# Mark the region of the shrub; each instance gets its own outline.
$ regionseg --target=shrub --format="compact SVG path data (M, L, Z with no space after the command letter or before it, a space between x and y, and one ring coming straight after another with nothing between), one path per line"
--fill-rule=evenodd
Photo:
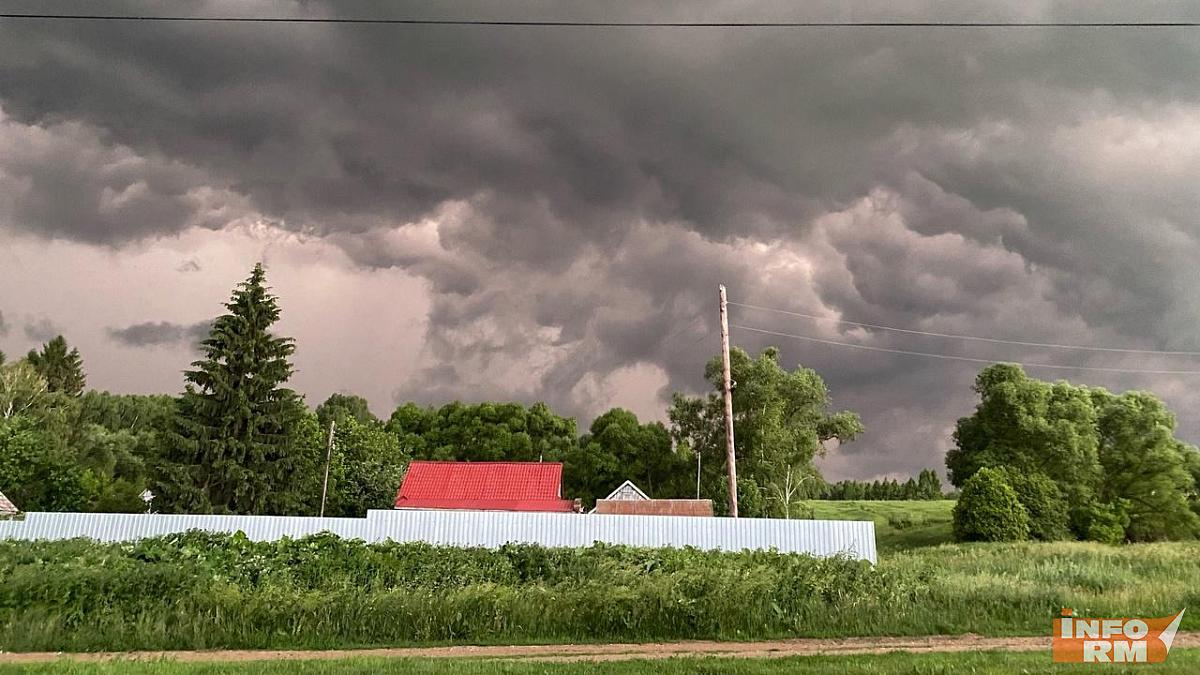
M1082 512L1083 523L1082 530L1084 535L1087 540L1110 544L1120 544L1126 540L1126 529L1130 521L1124 500L1119 500L1113 504L1094 503L1087 506Z
M902 530L917 526L921 526L926 524L926 519L920 516L908 514L894 514L887 517L888 524L892 527L898 530Z
M1003 471L983 467L965 482L953 512L953 528L956 539L960 541L1015 541L1027 539L1029 535L1029 517L1012 487L1007 483Z
M1001 470L1007 483L1012 487L1029 518L1029 536L1033 539L1047 541L1056 541L1070 538L1068 507L1060 489L1054 481L1042 473L1026 473L1004 466Z

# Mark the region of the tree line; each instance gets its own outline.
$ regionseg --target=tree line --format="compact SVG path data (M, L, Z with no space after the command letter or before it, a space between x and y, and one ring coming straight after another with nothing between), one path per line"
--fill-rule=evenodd
M181 395L117 395L87 389L82 357L61 335L12 363L0 356L0 489L24 510L141 511L143 490L154 492L153 509L161 512L311 515L319 511L328 430L335 428L326 515L359 517L370 508L390 508L407 463L413 459L563 461L565 497L580 497L587 507L629 478L655 498L711 498L718 515L728 510L720 357L710 360L704 373L712 388L698 397L675 393L665 423L643 420L619 407L599 415L584 432L544 403L453 402L437 407L405 402L384 419L376 417L362 397L336 392L314 409L286 385L293 371L294 340L271 332L281 312L260 264L235 288L183 378ZM1011 363L985 367L974 384L981 401L973 415L959 420L946 464L951 483L962 492L954 511L960 539L1073 538L1111 542L1190 538L1200 533L1200 451L1175 437L1175 417L1157 397L1143 391L1114 394L1098 388L1035 380ZM856 413L832 410L826 385L815 371L801 366L785 370L774 347L753 356L736 347L731 352L739 507L745 517L792 517L806 499L937 499L943 492L937 473L927 469L912 480L826 483L814 463L829 442L850 443L864 431Z
M260 264L236 287L200 347L200 356L184 374L181 395L118 395L87 389L82 357L61 335L19 360L0 364L0 488L23 509L131 512L147 508L139 495L150 489L155 512L313 515L319 510L328 429L333 422L335 451L330 462L327 516L361 516L369 508L390 508L407 463L413 459L484 461L563 461L565 497L581 497L587 507L629 478L655 498L703 497L712 499L718 513L726 512L727 489L719 359L711 360L705 372L714 389L704 396L675 395L667 415L671 423L645 422L619 407L599 415L582 434L573 419L559 415L544 403L454 402L437 407L404 403L383 420L373 414L363 397L336 392L313 410L287 383L293 372L294 340L271 332L281 310ZM734 398L741 511L748 516L790 516L798 502L819 495L826 485L812 462L829 440L850 441L863 430L857 414L831 411L824 381L811 369L784 370L774 348L754 357L736 348L730 356L739 386Z
M945 498L940 477L931 469L923 469L916 479L910 478L902 483L895 479L876 480L869 482L863 481L845 480L826 485L818 497L824 500L936 500Z

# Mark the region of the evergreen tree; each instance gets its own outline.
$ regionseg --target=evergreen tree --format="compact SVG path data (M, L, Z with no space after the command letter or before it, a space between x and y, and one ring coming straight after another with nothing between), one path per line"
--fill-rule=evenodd
M41 352L31 349L25 358L46 381L51 392L60 392L72 396L80 396L84 390L86 379L82 367L82 360L78 349L69 348L64 336L60 335L43 345Z
M258 263L247 280L238 286L225 306L229 313L215 319L209 337L202 342L203 358L193 363L194 370L185 371L186 389L178 403L174 433L163 451L167 454L159 484L162 508L175 511L264 514L298 513L313 499L305 489L319 462L319 431L314 424L304 424L305 410L297 393L282 386L294 372L289 357L294 353L294 340L269 333L269 327L280 318L277 298L267 291L263 266Z
M940 479L933 469L926 469L921 471L917 479L919 498L927 500L934 500L943 498Z

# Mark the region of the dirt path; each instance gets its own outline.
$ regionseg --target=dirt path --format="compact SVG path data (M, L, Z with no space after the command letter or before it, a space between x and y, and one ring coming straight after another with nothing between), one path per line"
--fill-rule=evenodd
M326 660L352 657L427 658L481 658L526 661L608 661L695 656L766 658L805 655L865 654L890 652L1033 651L1049 649L1049 637L1024 637L992 638L972 635L954 636L845 638L841 639L801 639L748 642L689 641L669 643L504 646L456 646L450 647L304 651L247 650L181 651L86 653L0 653L0 663L8 664L52 662L62 659L80 661L136 660L142 661L165 660L184 662L274 661L289 660ZM1175 647L1200 647L1200 632L1182 632L1176 635Z

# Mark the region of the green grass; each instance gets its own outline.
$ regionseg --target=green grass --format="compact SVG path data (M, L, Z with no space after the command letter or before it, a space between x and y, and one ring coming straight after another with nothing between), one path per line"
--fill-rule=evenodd
M782 659L678 658L650 661L554 663L539 663L460 659L400 659L356 658L332 661L258 662L199 664L122 662L109 664L54 663L25 666L0 666L0 675L35 673L53 675L299 675L359 675L378 674L430 675L448 673L459 675L639 675L650 672L672 675L692 674L731 675L899 675L903 674L942 675L969 673L980 675L1018 673L1145 673L1148 669L1157 674L1186 674L1200 671L1200 650L1175 649L1171 652L1166 663L1151 665L1078 665L1052 664L1047 652L1006 653L996 652L944 654L901 654L791 657Z
M102 545L86 542L0 543L0 650L21 651L243 648L317 649L407 645L648 641L700 638L738 640L775 638L950 634L1045 635L1062 606L1088 616L1165 616L1200 603L1200 542L1111 546L1080 542L944 545L884 554L879 564L762 552L740 554L599 546L587 549L511 547L496 551L391 544L367 545L326 537L258 544L227 536L189 535L131 545ZM1183 629L1200 629L1200 612L1185 614Z
M837 500L812 500L804 503L814 518L837 520L871 520L875 522L877 546L880 553L930 546L951 542L953 538L951 529L954 500L911 501Z

